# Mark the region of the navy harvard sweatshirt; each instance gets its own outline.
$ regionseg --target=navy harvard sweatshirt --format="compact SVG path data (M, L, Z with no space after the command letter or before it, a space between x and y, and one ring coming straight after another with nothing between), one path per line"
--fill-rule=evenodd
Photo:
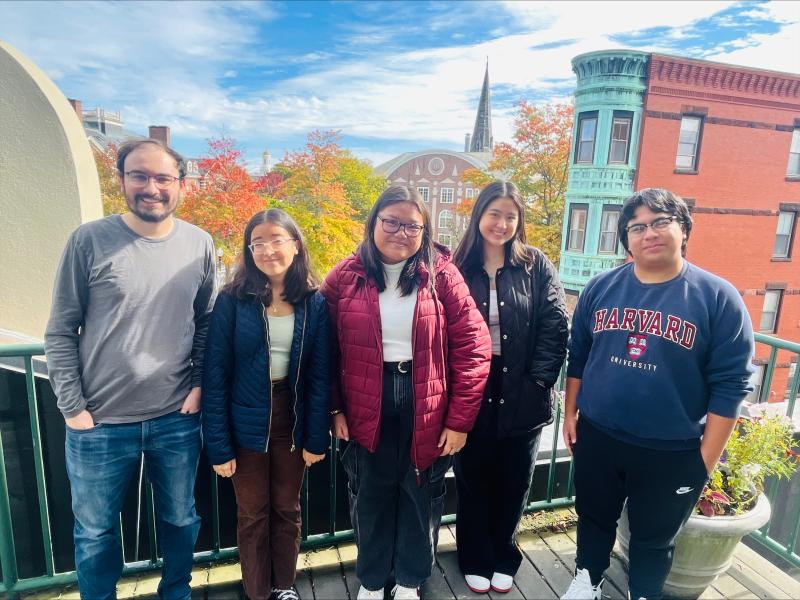
M740 295L730 283L685 261L682 273L672 280L657 284L643 284L634 275L633 262L594 277L581 294L573 317L567 376L583 380L578 397L578 407L581 415L613 437L632 444L653 448L676 449L696 447L702 434L705 415L709 412L725 417L736 417L742 400L752 388L749 382L754 345L751 321Z

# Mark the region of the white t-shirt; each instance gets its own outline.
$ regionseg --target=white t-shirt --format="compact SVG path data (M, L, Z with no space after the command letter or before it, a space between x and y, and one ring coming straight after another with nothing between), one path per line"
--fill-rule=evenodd
M270 358L271 362L270 369L270 374L273 381L286 377L288 373L290 355L294 326L294 314L284 316L274 316L268 315L270 349L271 351Z
M417 285L409 296L401 297L401 291L398 285L399 279L406 262L391 265L383 264L386 288L379 296L383 351L383 361L392 362L411 360L413 356L412 351L412 339L413 319L417 296Z
M490 289L489 292L489 327L492 344L492 354L500 356L501 354L501 338L499 316L499 308L497 298L497 291Z

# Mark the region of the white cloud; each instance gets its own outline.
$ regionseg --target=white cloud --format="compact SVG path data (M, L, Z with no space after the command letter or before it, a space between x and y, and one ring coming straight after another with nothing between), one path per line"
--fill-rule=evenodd
M796 74L800 74L800 21L782 28L777 34L753 34L733 45L747 44L743 47L725 52L715 53L705 57L709 60L757 68L764 68Z
M272 4L236 3L0 3L0 33L39 64L71 95L106 103L109 110L121 109L128 127L140 130L153 123L169 123L175 138L201 139L225 132L256 149L265 146L282 155L274 140L295 139L313 129L339 129L349 136L383 140L387 146L403 140L422 146L461 148L465 133L472 131L486 57L495 96L493 119L495 141L509 140L512 134L514 109L507 98L565 99L564 86L574 83L570 60L577 54L620 46L610 39L657 27L672 28L649 51L674 52L674 43L698 36L693 25L736 3L732 2L688 2L678 4L663 2L509 2L481 5L468 2L462 15L449 5L430 18L431 27L449 26L448 39L461 32L457 24L468 18L478 18L479 10L506 11L529 31L456 47L380 51L375 48L391 40L391 27L354 22L340 38L350 59L336 60L326 51L310 51L288 60L303 69L302 74L282 79L276 78L246 93L228 84L252 65L275 67L276 58L265 53L260 26L276 17ZM719 49L706 58L773 69L797 71L800 3L761 4L748 11L766 19L788 24L778 34L754 34ZM357 150L378 164L393 155L370 147ZM506 94L505 103L497 102L500 90ZM375 7L358 5L367 13Z

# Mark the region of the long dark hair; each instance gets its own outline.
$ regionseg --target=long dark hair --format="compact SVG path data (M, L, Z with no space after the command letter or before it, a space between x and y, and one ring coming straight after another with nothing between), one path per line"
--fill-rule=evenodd
M688 206L684 200L676 194L663 188L647 188L636 192L624 202L622 208L617 227L620 240L626 252L630 254L627 228L629 221L633 218L636 210L643 205L655 213L665 213L675 216L684 234L681 247L681 255L685 257L688 240L691 234L693 222Z
M272 289L268 278L256 265L249 247L253 230L260 224L268 223L283 228L296 240L298 251L285 275L283 297L289 304L297 304L309 293L317 289L318 281L311 268L305 241L297 224L284 210L273 208L255 214L248 223L244 233L242 251L238 259L233 278L222 290L239 299L245 299L254 295L268 307L272 302Z
M419 268L423 264L430 274L427 286L432 287L434 278L433 267L436 256L436 250L432 241L430 213L417 190L407 186L393 185L388 188L378 197L369 214L365 225L364 238L359 247L359 254L367 275L374 280L379 292L383 292L386 288L383 266L381 260L381 255L374 241L374 231L380 211L393 204L404 202L412 203L420 212L423 220L422 243L418 251L408 259L398 282L401 292L401 296L407 296L412 293L419 280Z
M497 180L485 186L476 199L467 231L458 246L453 259L455 264L463 273L472 272L482 268L483 262L483 238L479 229L480 220L490 204L499 198L509 198L517 208L518 214L517 228L513 238L504 244L505 260L510 264L528 269L532 266L534 258L532 252L526 244L524 221L524 206L519 190L513 183Z

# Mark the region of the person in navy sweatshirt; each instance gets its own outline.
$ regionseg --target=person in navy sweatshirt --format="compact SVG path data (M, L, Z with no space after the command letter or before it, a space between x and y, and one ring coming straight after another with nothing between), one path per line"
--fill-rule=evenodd
M684 257L693 222L685 202L669 190L650 188L636 193L623 204L618 226L620 240L633 261L592 278L580 296L573 318L568 363L563 438L573 457L578 521L575 577L562 599L600 599L604 571L608 568L618 520L626 500L631 533L629 576L630 598L658 599L671 566L675 537L693 509L735 425L741 402L751 388L749 382L754 345L751 321L739 293L730 283L689 263Z

